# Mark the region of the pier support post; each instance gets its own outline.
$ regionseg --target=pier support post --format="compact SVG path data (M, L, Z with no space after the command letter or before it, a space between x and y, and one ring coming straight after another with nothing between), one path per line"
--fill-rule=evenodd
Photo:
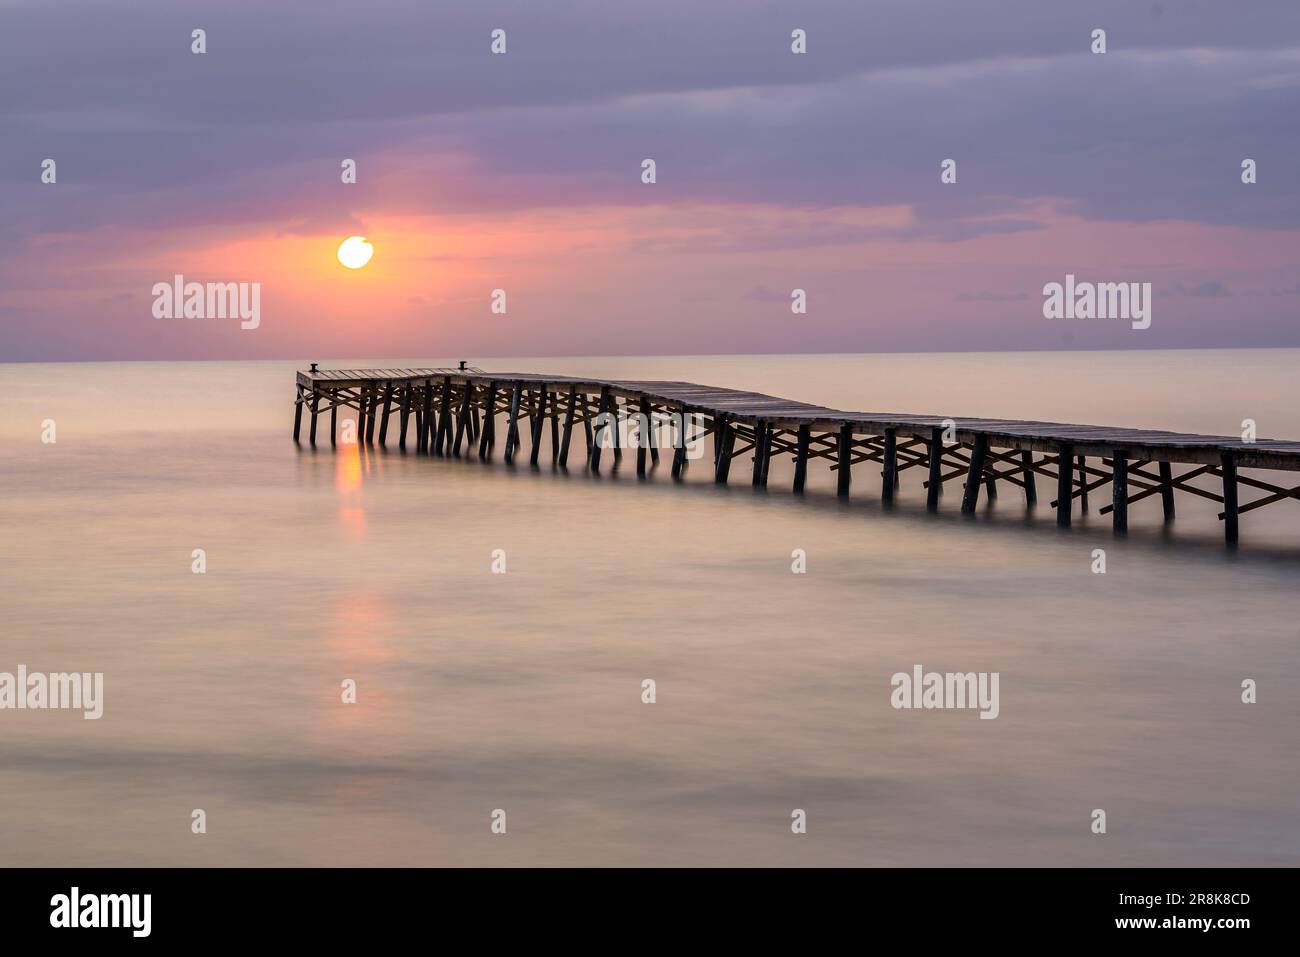
M560 443L560 453L559 460L560 468L568 468L568 447L573 435L573 417L577 411L577 386L572 384L569 388L569 401L567 410L564 410L564 437Z
M1117 449L1112 452L1112 513L1113 531L1117 534L1124 534L1127 530L1127 506L1128 502L1127 485L1128 462L1127 457L1127 450Z
M886 428L884 436L883 465L882 476L882 503L889 504L894 502L898 476L897 467L897 430L893 428Z
M522 383L516 383L513 387L508 422L506 443L504 453L505 462L513 462L514 455L520 443L518 421L519 412L522 396Z
M551 393L550 412L551 453L553 466L558 463L561 444L559 421L559 392L557 388Z
M386 446L386 441L391 409L391 404L394 388L392 382L388 382L385 387L383 399L383 409L381 422L379 432L379 443L381 447Z
M590 399L584 391L581 397L583 427L584 425L585 451L586 458L589 464L593 448L593 431L591 418Z
M538 465L540 449L545 421L549 389L543 382L537 393L535 404L530 403L530 409L532 413L532 422L531 435L532 445L530 451L530 465L534 466Z
M432 379L428 379L425 383L422 397L423 411L422 418L419 425L418 450L422 453L432 453L431 445L434 428L434 417L433 386Z
M400 411L399 449L404 452L406 448L409 421L411 409L411 393L409 385L404 385L402 389L402 395Z
M316 444L318 415L319 399L319 393L313 390L311 400L310 444L314 448Z
M1035 473L1033 469L1033 452L1029 450L1022 450L1020 457L1022 468L1022 479L1024 486L1026 505L1033 505L1037 503L1037 497Z
M751 483L752 487L759 487L762 483L764 456L767 445L768 431L769 427L766 422L759 421L754 424L753 457L753 463Z
M482 429L480 439L479 458L484 459L489 458L495 443L495 433L497 384L494 380L488 384L485 398Z
M718 421L717 431L715 435L718 446L718 454L715 472L715 483L725 485L728 480L730 467L735 441L735 431L731 424L726 418L722 417Z
M605 386L601 388L599 403L597 409L596 426L590 452L590 466L593 471L599 470L605 431L612 427L616 429L616 424L612 426L610 422L611 416L612 397L609 387Z
M460 408L456 424L452 449L452 453L456 458L461 456L461 442L469 426L471 405L473 393L473 385L467 380L465 384ZM466 447L467 453L472 440L466 440Z
M357 405L356 430L356 442L359 448L364 445L365 435L365 415L366 411L365 388L358 388L356 391Z
M373 388L368 389L369 395L369 403L367 411L366 440L366 444L372 448L374 445L374 440L375 426L377 415L378 394L377 389Z
M976 510L985 461L987 456L988 440L986 435L980 433L975 436L971 450L969 467L965 485L961 510L962 514L973 514Z
M810 427L806 425L799 427L797 434L795 466L793 486L793 491L797 493L803 492L806 484L808 458L811 434Z
M848 497L851 483L852 426L848 424L843 424L840 429L838 439L838 462L837 493L838 497Z
M623 454L622 445L622 435L626 420L625 405L618 402L618 397L613 397L611 408L614 422L612 435L613 443L613 457L616 465L621 462Z
M642 398L639 404L639 417L637 421L637 476L644 476L646 472L647 457L652 439L650 425L650 414L651 408L648 399Z
M1238 495L1237 460L1235 451L1221 451L1221 466L1223 493L1225 542L1230 545L1237 544L1239 535L1238 520Z
M1172 467L1170 462L1162 461L1157 464L1162 485L1161 493L1164 521L1168 523L1174 521L1175 514L1174 490L1172 484Z
M1072 501L1073 497L1072 468L1073 447L1067 444L1063 444L1058 447L1057 476L1057 527L1069 527L1071 523Z
M337 440L337 423L338 401L338 389L332 389L329 394L331 406L330 413L331 447L336 446Z
M1082 515L1088 513L1088 477L1086 469L1086 457L1080 454L1076 459L1078 478L1080 489L1080 509Z
M435 454L441 455L445 452L450 452L453 422L452 405L452 385L450 376L445 376L443 382L442 396L438 417L438 428L435 436L434 447Z
M300 387L295 402L295 413L293 433L293 439L295 443L299 442L301 429L303 402L303 395Z
M680 478L687 461L687 412L684 406L679 406L676 411L677 423L674 432L674 451L671 474L674 479Z
M937 511L939 498L942 493L942 463L944 451L943 434L943 429L939 427L933 427L928 445L927 509L931 511Z
M773 455L777 429L769 423L766 432L763 457L763 466L761 476L761 486L766 488L768 481L768 476Z

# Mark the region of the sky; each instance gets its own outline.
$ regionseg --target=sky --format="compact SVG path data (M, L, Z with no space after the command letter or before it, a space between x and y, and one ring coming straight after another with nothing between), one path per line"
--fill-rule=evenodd
M1292 0L1095 0L1088 2L933 0L514 0L276 0L0 0L0 361L960 351L1300 346L1300 4ZM1043 317L1043 287L1070 274L1082 281L1151 283L1152 324ZM260 322L156 318L154 286L181 274L186 281L259 283ZM367 236L376 254L363 270L344 269L335 250L348 235ZM356 160L357 183L342 183L343 160ZM956 161L956 183L940 182L943 160ZM41 182L43 160L56 160L56 183ZM192 53L192 30L206 31L206 53ZM805 30L807 53L791 52L793 30ZM1257 183L1241 182L1245 158L1256 161ZM792 290L806 291L807 313L792 311ZM494 29L505 30L506 53L491 52ZM655 160L655 183L641 181L644 159ZM1091 52L1097 28L1106 31L1106 53ZM491 310L496 289L505 290L505 315Z

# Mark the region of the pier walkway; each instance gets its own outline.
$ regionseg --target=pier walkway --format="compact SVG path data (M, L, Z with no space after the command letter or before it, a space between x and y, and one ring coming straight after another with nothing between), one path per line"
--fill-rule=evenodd
M604 452L621 461L624 445L636 453L638 475L658 461L661 446L673 452L672 475L679 478L690 462L689 450L711 435L713 480L726 484L734 461L749 452L753 485L766 485L771 460L783 454L794 460L793 491L803 491L810 460L827 459L840 495L849 496L854 467L868 461L879 466L882 500L893 502L904 470L923 469L928 508L937 509L946 482L962 483L961 511L975 512L981 492L995 498L1001 481L1020 488L1029 504L1038 501L1037 479L1046 478L1059 526L1069 526L1076 499L1085 510L1091 495L1109 484L1111 493L1100 513L1110 514L1117 534L1126 531L1129 506L1158 495L1166 522L1174 520L1176 491L1218 502L1227 543L1238 541L1240 516L1284 499L1300 499L1300 488L1272 473L1300 471L1300 441L1260 440L1089 425L838 410L767 395L683 382L585 379L526 373L490 373L462 364L459 368L309 370L296 373L294 440L300 442L304 415L309 415L309 443L316 445L320 417L329 412L329 441L337 442L339 408L356 410L357 442L369 445L388 443L390 419L397 418L398 446L405 451L413 433L416 452L440 455L490 457L496 445L498 417L505 428L504 457L511 462L520 451L525 422L530 439L530 461L536 465L548 432L552 462L568 467L576 427L583 432L585 467L599 470ZM1244 504L1238 496L1243 488L1260 494Z

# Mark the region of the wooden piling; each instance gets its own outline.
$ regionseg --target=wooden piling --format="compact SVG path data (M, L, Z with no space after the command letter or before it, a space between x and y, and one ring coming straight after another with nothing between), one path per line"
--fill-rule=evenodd
M1073 447L1068 444L1062 444L1058 446L1057 467L1057 527L1069 527L1071 523L1072 502L1073 496L1072 467Z
M677 420L677 425L674 436L674 453L671 471L671 476L675 479L680 478L687 461L687 428L688 414L684 406L679 406L676 412Z
M766 422L759 421L754 424L752 479L751 483L753 487L758 487L762 484L763 466L763 456L767 444L768 426Z
M1171 462L1161 461L1158 465L1160 480L1162 485L1161 494L1164 522L1173 522L1175 515L1174 490L1172 484L1173 479Z
M300 441L300 436L302 419L303 401L303 393L300 387L295 402L295 412L293 434L293 441L296 443Z
M319 397L319 393L313 389L311 397L310 445L314 448L316 444L318 415Z
M797 434L795 468L793 486L793 491L797 493L803 492L806 484L808 459L811 433L810 427L805 425L799 427Z
M609 386L604 386L601 390L599 403L597 409L596 425L593 443L591 449L589 459L590 468L594 471L599 470L605 431L612 427L616 429L616 424L611 424L610 408L612 404L612 395Z
M512 462L516 451L520 444L518 420L522 395L522 384L517 382L513 387L508 421L507 434L504 456L506 462Z
M331 447L336 446L337 440L337 422L338 400L338 389L330 390L330 429Z
M735 430L731 424L726 418L722 416L717 434L718 448L718 455L715 473L715 484L727 484L735 440Z
M557 464L560 450L559 423L559 410L558 406L559 396L559 389L551 391L550 402L550 441L552 461L553 465Z
M1033 505L1037 503L1036 480L1033 465L1033 452L1029 450L1023 450L1020 454L1022 482L1024 483L1026 505Z
M435 439L435 454L441 455L450 452L450 447L453 429L453 388L450 376L444 378L440 407L438 414L438 429Z
M647 458L651 441L649 420L650 406L648 399L642 398L638 406L639 414L637 421L637 475L643 477L646 473Z
M931 511L937 511L939 499L942 492L943 481L942 472L942 466L944 451L943 429L935 426L931 431L928 448L927 509Z
M391 409L391 403L394 389L393 385L390 381L384 388L382 417L379 432L379 445L385 448Z
M1127 530L1127 507L1128 503L1127 484L1128 463L1126 450L1117 449L1113 451L1112 462L1112 520L1114 534L1124 534Z
M763 448L763 463L760 478L761 487L767 486L770 467L773 456L777 430L769 423L766 427Z
M897 430L893 428L886 428L884 438L882 481L882 503L889 504L894 502L898 476L897 465Z
M1222 477L1225 540L1227 544L1234 545L1238 542L1239 530L1238 526L1239 518L1237 464L1236 452L1225 450L1221 452L1220 470Z
M853 443L852 434L852 426L844 423L839 430L837 456L838 471L837 478L837 496L842 497L849 497L851 481L851 459Z
M467 383L463 390L463 395L460 409L457 419L452 449L452 453L456 458L461 456L461 444L469 425L470 414L473 392L473 386ZM469 444L467 441L466 448L468 453Z
M491 455L491 448L494 438L496 407L496 381L491 381L486 387L484 394L484 401L481 426L479 437L478 457L483 461Z
M562 468L567 468L573 425L575 420L577 400L577 391L576 386L570 386L562 439L559 452L558 463Z
M375 428L377 416L378 392L377 387L372 387L369 391L369 403L367 411L366 444L370 447L374 447Z
M980 486L987 454L988 444L987 436L982 433L975 436L970 455L970 461L965 485L961 510L962 514L973 514L977 506Z
M435 426L434 417L433 386L432 379L426 379L422 397L423 403L423 411L422 420L419 431L419 452L428 454L432 454L432 438Z
M1085 456L1080 455L1076 457L1076 462L1080 492L1080 513L1085 515L1088 511L1088 475L1086 469L1086 460Z
M532 425L531 434L532 446L530 450L530 465L537 466L539 461L539 455L544 426L548 394L548 387L544 382L537 392L535 399L530 399L530 409L532 416Z
M406 451L408 428L411 410L411 391L409 385L402 387L402 397L400 411L399 450Z

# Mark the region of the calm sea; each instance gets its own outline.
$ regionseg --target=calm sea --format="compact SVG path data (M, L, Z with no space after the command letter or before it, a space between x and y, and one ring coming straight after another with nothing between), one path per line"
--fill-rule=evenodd
M1242 548L1225 551L1213 504L1181 497L1174 529L1162 529L1158 496L1132 507L1129 538L1116 542L1097 508L1061 534L1046 503L1029 512L1014 487L964 521L951 485L938 515L927 515L915 470L906 473L897 508L881 509L878 474L860 465L849 504L836 501L831 473L816 468L802 500L788 493L789 465L776 463L766 492L754 492L743 460L726 489L713 486L704 460L676 487L662 467L642 482L630 466L600 474L491 463L291 444L293 371L305 362L0 365L1 670L104 672L104 718L64 711L0 711L0 861L14 865L926 864L1169 865L1300 865L1300 501L1242 516ZM1300 351L1276 351L469 360L488 370L684 380L756 390L840 408L1067 421L1233 434L1251 417L1263 437L1300 438ZM1000 715L892 709L890 676L918 664L927 670L1000 673ZM450 365L446 358L326 361L323 366ZM1242 680L1258 682L1258 704L1241 703ZM343 680L356 680L357 704L340 703ZM1094 808L1107 812L1107 834L1090 832ZM807 574L791 574L793 550L807 552ZM793 809L806 811L807 834L791 833ZM1106 549L1107 574L1093 574L1093 549ZM190 571L195 548L206 550L207 574ZM506 811L507 834L491 833L493 810ZM193 810L206 812L207 834L191 833ZM495 549L505 550L507 574L490 572ZM656 682L656 703L641 703L645 678ZM41 443L45 419L55 420L57 442Z

